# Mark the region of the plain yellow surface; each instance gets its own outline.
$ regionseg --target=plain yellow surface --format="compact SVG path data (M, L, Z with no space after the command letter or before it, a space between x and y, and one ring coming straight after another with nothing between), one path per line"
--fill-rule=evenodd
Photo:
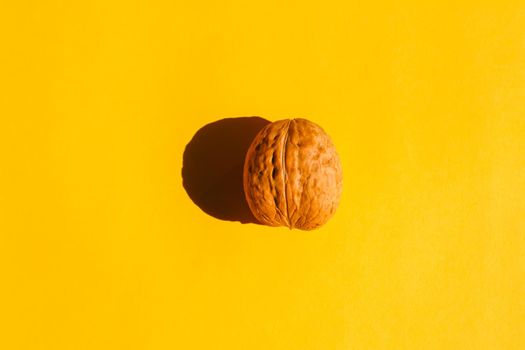
M418 2L320 1L3 1L0 19L0 349L525 349L525 3L460 1L428 5ZM183 149L200 127L219 119L254 115L272 120L304 116L324 126L338 148L345 171L343 200L334 218L320 230L306 232L219 220L206 214L190 200L182 185L181 173Z

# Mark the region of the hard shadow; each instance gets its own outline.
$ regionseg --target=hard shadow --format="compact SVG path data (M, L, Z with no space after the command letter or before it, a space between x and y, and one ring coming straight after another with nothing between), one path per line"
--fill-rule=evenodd
M222 119L204 126L198 130L184 150L182 174L183 186L193 202L206 213L218 219L229 221L238 221L242 223L258 223L249 208L245 198L243 187L243 170L245 155L252 141L257 134L269 121L259 117L240 117Z

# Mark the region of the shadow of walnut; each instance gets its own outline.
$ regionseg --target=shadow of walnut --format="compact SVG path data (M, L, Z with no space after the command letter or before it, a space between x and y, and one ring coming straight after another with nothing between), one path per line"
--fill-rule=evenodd
M229 221L238 221L242 223L258 223L248 207L243 190L243 169L246 153L252 141L257 134L270 121L257 117L239 117L222 119L204 126L198 130L184 150L182 174L183 186L193 202L206 213L218 219Z

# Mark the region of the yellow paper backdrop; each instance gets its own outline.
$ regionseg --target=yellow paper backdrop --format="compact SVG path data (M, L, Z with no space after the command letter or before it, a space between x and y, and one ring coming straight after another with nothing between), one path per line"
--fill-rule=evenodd
M0 349L26 349L525 349L525 2L448 1L425 5L426 1L99 1L3 1L0 8ZM272 120L304 116L324 126L338 148L345 172L343 200L334 218L320 230L307 232L218 220L193 204L182 185L181 171L184 148L201 127L223 118L255 115Z

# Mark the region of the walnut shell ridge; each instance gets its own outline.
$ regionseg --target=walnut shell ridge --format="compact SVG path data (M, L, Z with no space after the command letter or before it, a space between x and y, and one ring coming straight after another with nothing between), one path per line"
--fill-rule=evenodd
M248 149L244 165L243 184L247 202L253 214L261 223L271 226L284 226L306 230L312 230L326 223L334 214L338 206L342 191L342 167L336 150L330 138L320 126L305 119L298 118L277 121L267 125L259 132Z

